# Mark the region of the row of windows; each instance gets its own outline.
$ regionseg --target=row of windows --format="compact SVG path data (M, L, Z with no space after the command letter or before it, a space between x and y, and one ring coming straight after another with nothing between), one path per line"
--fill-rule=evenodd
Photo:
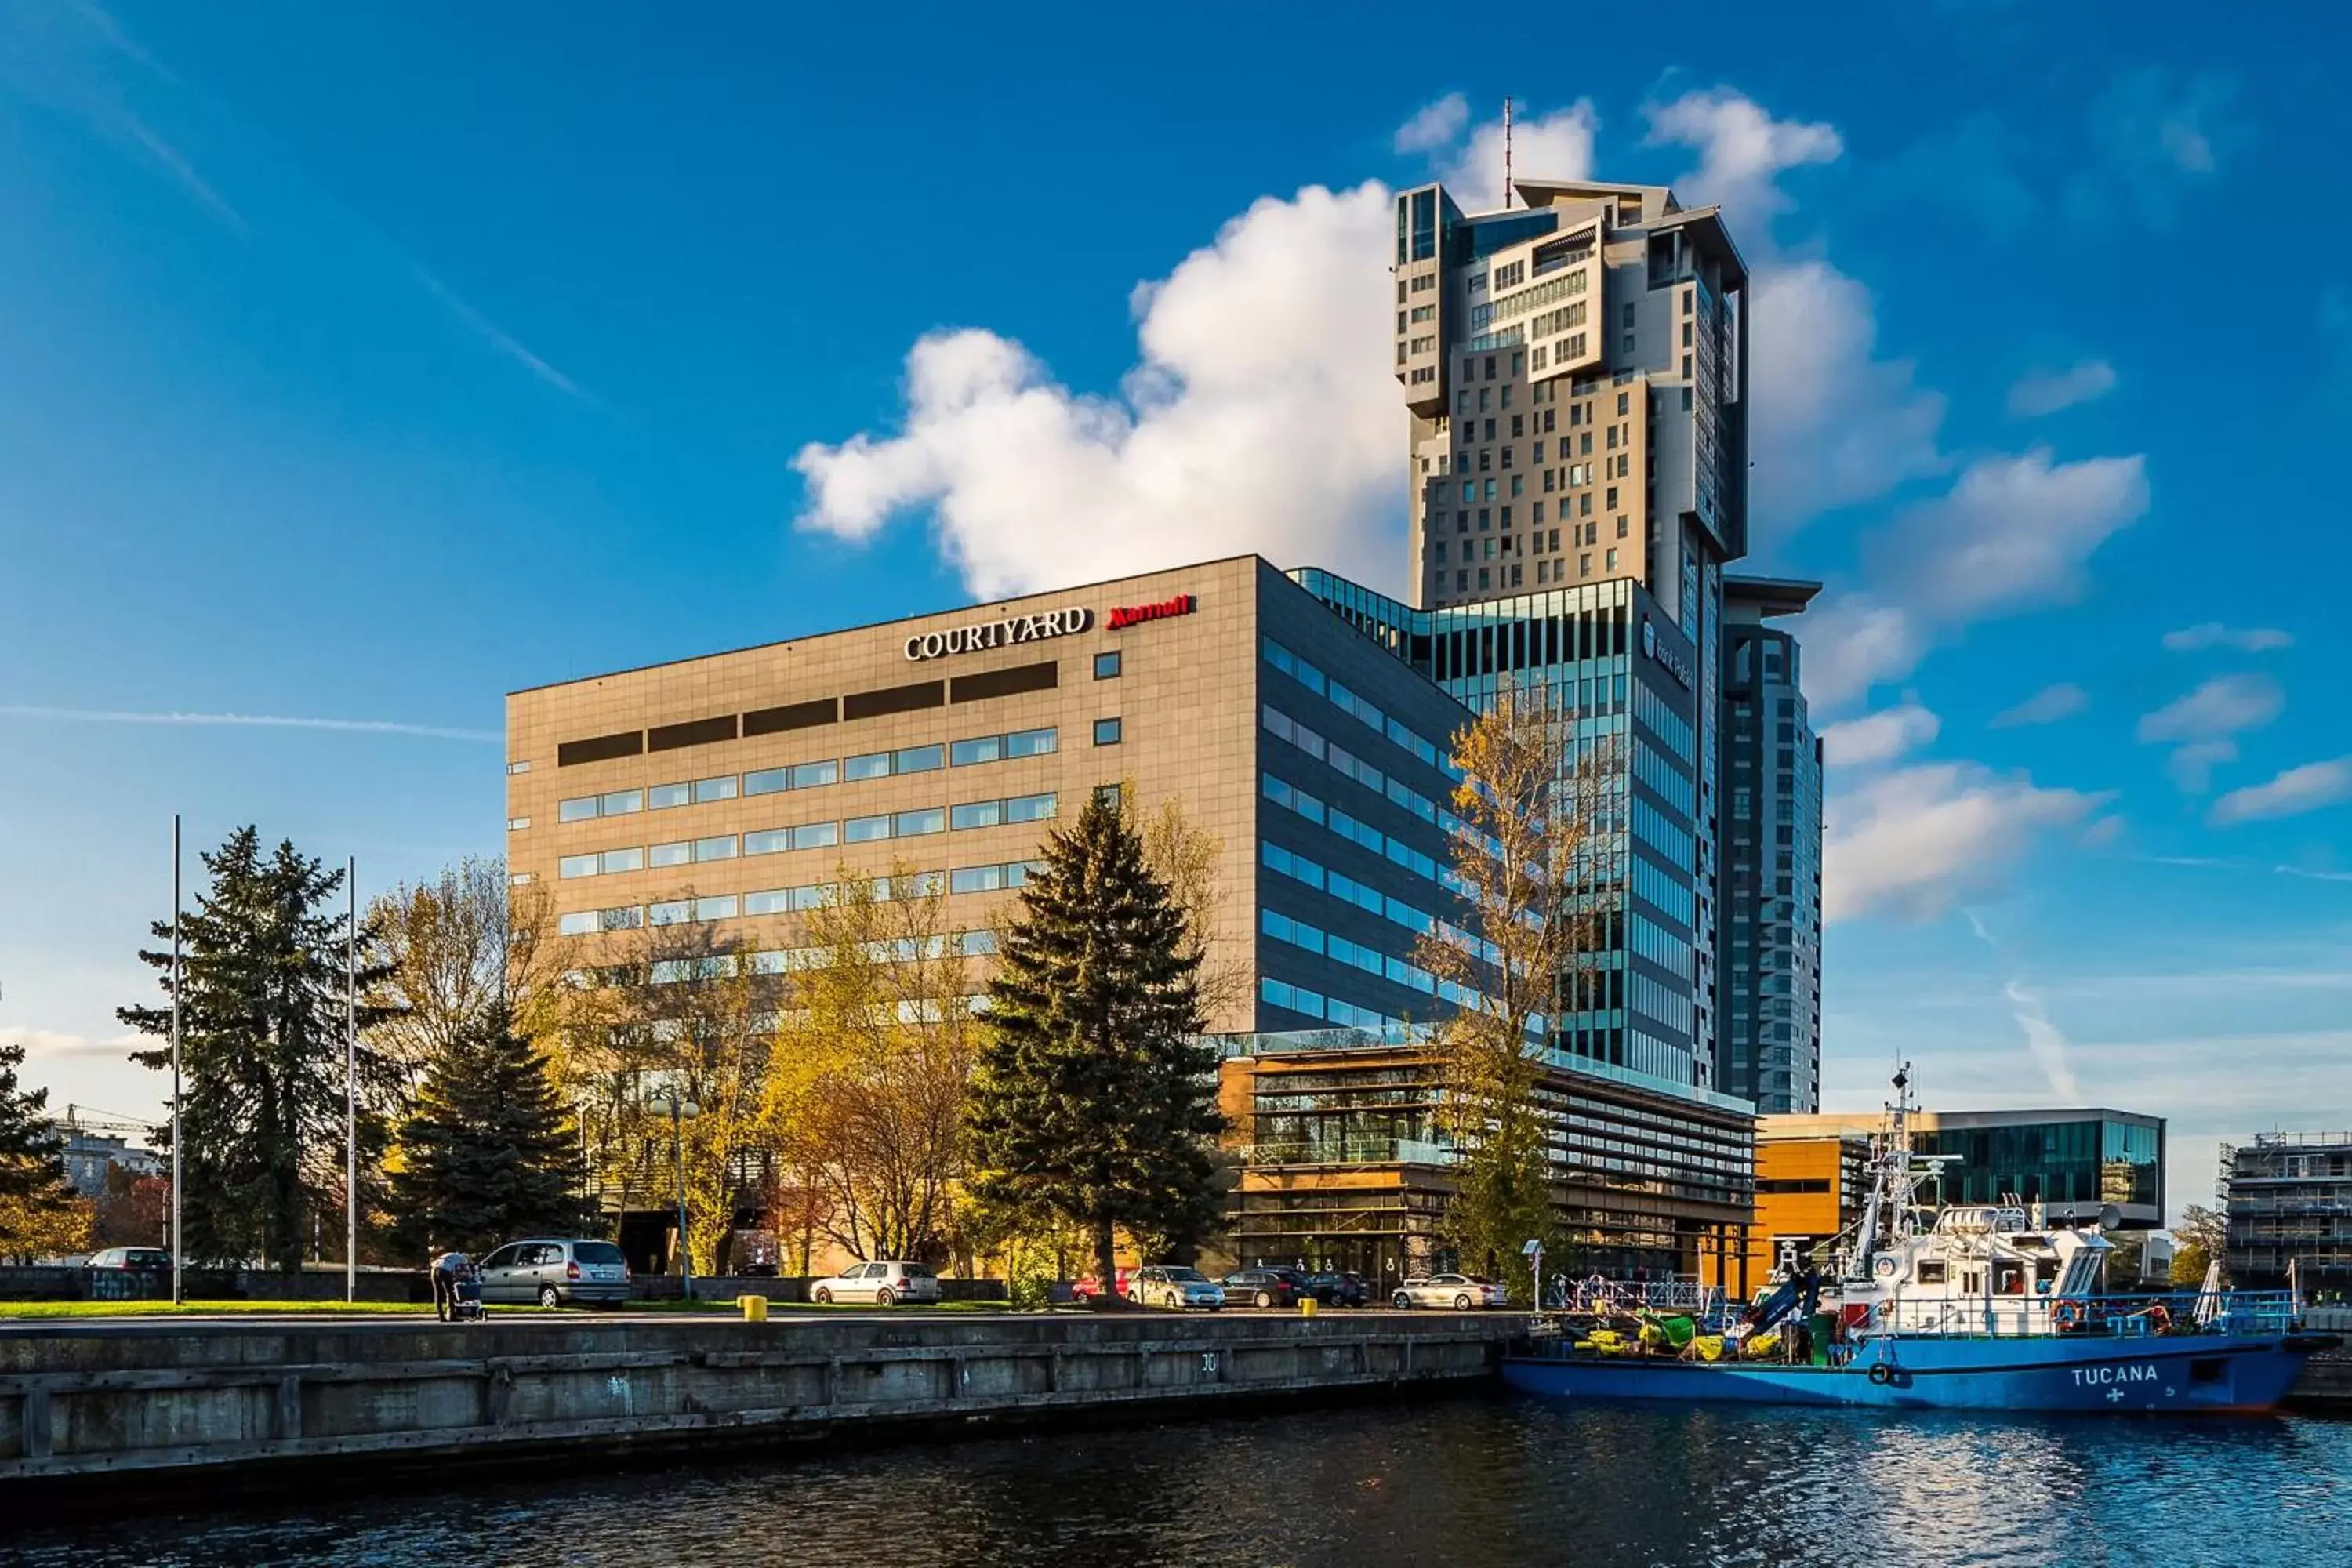
M1429 823L1453 828L1455 825L1451 814L1442 811L1431 799L1337 745L1327 742L1320 734L1268 705L1262 708L1262 723L1268 731L1344 774L1374 794L1381 795Z
M1662 697L1645 686L1636 683L1633 711L1640 721L1665 742L1675 756L1687 763L1693 758L1693 738L1690 724L1671 708Z
M1046 728L964 739L945 745L931 744L752 771L737 776L730 775L567 799L559 804L559 821L570 822L733 799L834 784L845 779L852 782L1054 753L1057 751L1057 730Z
M562 935L585 935L720 920L803 912L836 902L840 895L839 883L827 881L734 895L664 900L644 905L625 905L562 914L557 926ZM957 894L987 892L1021 888L1042 861L1024 860L877 879L871 887L876 900L920 898L944 892Z
M643 977L652 984L662 985L735 978L740 973L772 976L831 967L835 951L828 945L752 951L740 956L726 953L653 962ZM988 957L997 952L997 938L993 931L980 930L860 944L860 956L877 963L907 963L955 957ZM574 972L574 984L634 984L639 979L635 972L626 966Z
M1442 868L1430 857L1327 804L1321 799L1269 773L1261 776L1264 797L1337 833L1399 866L1454 891L1460 892L1459 879L1450 868Z
M1694 815L1694 787L1689 778L1637 733L1633 745L1634 777L1687 817Z
M1051 820L1057 815L1057 795L1050 793L969 803L948 808L921 808L837 821L825 821L745 833L740 838L740 854L756 856L928 835L946 830ZM728 860L739 855L739 839L732 834L652 845L649 849L632 847L564 857L559 860L559 875L563 879Z
M1687 1036L1692 1028L1695 1006L1689 997L1636 971L1628 976L1629 1001L1633 1009L1679 1035Z
M1427 912L1269 841L1262 845L1263 861L1270 868L1401 926L1421 936L1442 930L1449 939L1474 949L1488 963L1500 963L1499 952L1492 944L1457 927L1440 921Z
M1402 959L1381 952L1268 909L1261 910L1261 929L1265 935L1354 967L1374 976L1456 1002L1461 1000L1460 989L1449 984L1442 986L1430 973Z
M1457 776L1450 760L1438 747L1318 668L1270 638L1262 641L1265 661L1425 763L1453 776Z
M1658 926L1637 910L1630 918L1630 946L1633 953L1677 975L1687 977L1694 975L1693 949L1689 942Z
M1694 840L1691 834L1673 822L1646 800L1637 796L1632 802L1632 827L1636 838L1663 856L1686 874L1696 870Z
M1696 903L1695 893L1688 881L1674 872L1658 867L1637 852L1631 860L1633 891L1664 913L1686 927L1695 929Z
M1261 997L1265 1002L1344 1027L1364 1030L1396 1038L1412 1027L1403 1020L1392 1017L1268 977L1261 981Z

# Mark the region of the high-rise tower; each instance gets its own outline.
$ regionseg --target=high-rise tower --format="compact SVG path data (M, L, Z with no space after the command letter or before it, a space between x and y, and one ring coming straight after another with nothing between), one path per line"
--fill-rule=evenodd
M1438 184L1397 197L1395 367L1412 415L1412 548L1416 603L1431 608L1518 591L1626 577L1639 581L1696 643L1705 629L1722 564L1746 553L1746 271L1715 207L1684 209L1666 187L1518 180L1515 192L1526 205L1465 217Z
M1735 576L1726 579L1725 710L1720 784L1723 881L1717 937L1720 965L1717 1086L1753 1101L1763 1114L1813 1113L1820 1103L1822 813L1822 753L1801 686L1800 647L1789 631L1768 622L1800 613L1821 589L1818 583Z
M1395 208L1396 371L1410 413L1412 578L1417 603L1435 616L1504 627L1470 642L1472 665L1438 677L1475 707L1496 679L1543 683L1582 717L1582 741L1606 747L1625 776L1630 838L1619 879L1625 917L1612 963L1626 972L1626 994L1657 1005L1600 1030L1606 1060L1685 1060L1696 1082L1709 1083L1717 1068L1717 784L1724 566L1748 549L1745 267L1715 207L1684 208L1667 187L1520 179L1511 188L1521 205L1465 216L1440 184L1402 192ZM1510 623L1575 628L1530 637Z

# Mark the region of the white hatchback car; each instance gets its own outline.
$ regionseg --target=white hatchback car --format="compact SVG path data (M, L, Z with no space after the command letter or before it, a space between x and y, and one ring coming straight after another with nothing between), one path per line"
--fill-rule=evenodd
M940 1279L930 1267L919 1263L900 1261L878 1261L852 1266L835 1276L811 1281L810 1299L818 1303L868 1303L887 1307L903 1302L937 1303L943 1298Z
M1499 1309L1508 1304L1506 1288L1482 1278L1457 1273L1443 1273L1423 1278L1409 1279L1392 1294L1392 1304L1401 1310L1421 1307L1436 1307L1467 1310L1478 1308Z

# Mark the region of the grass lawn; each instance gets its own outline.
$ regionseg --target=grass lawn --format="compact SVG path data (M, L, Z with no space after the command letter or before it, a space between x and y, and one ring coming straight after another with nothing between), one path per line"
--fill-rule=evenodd
M429 1316L434 1309L428 1304L325 1301L191 1300L180 1305L165 1300L129 1301L0 1301L0 1321L50 1319L104 1319L131 1317L215 1316L259 1314Z

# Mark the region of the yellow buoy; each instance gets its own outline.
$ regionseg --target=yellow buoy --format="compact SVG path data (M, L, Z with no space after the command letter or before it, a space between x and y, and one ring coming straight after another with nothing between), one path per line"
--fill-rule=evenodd
M1312 1317L1317 1313L1318 1304L1317 1299L1311 1296L1302 1297L1298 1304L1301 1317Z
M743 1321L749 1323L764 1323L768 1318L769 1300L763 1295L747 1293L739 1298Z

